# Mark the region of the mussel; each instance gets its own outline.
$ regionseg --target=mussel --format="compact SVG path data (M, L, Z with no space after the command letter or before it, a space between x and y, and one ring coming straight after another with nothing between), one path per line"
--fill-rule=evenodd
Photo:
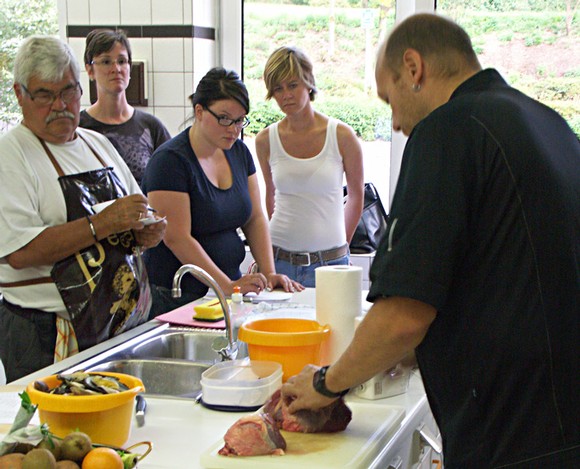
M116 393L128 390L129 388L115 377L97 374L96 373L90 374L83 371L79 371L69 374L58 374L57 377L62 383L51 389L42 381L37 381L34 383L35 389L45 392L62 395L90 395L109 394Z

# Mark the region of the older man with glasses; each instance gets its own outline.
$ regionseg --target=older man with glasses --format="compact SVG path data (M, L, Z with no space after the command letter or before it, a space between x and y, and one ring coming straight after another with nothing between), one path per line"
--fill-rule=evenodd
M148 202L128 168L111 143L102 135L78 127L82 89L79 83L79 66L68 44L52 37L35 36L25 40L18 51L14 68L14 88L23 116L22 122L0 138L0 185L4 188L0 203L0 287L3 297L0 303L0 357L6 369L7 380L12 381L133 327L146 320L151 304L151 292L141 258L141 249L156 246L164 236L165 222L144 225L143 215L148 213ZM117 292L111 287L120 272L129 273L135 280L127 291ZM115 201L96 214L92 206L110 200ZM113 307L120 304L127 305L123 308Z

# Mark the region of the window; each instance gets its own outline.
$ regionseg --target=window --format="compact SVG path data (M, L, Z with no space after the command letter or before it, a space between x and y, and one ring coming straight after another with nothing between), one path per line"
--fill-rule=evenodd
M395 12L394 1L384 1L379 3L392 5L379 8L360 8L361 3L344 0L326 1L281 2L273 0L256 2L244 0L244 39L243 76L250 93L251 102L250 125L244 132L244 141L255 156L253 140L259 131L283 117L274 100L265 101L266 89L261 76L269 54L282 45L295 45L304 51L313 63L318 93L313 105L316 110L349 124L359 136L363 148L365 180L374 182L384 200L388 201L391 128L391 110L377 97L374 82L374 66L376 50L381 37L393 25ZM259 173L259 181L263 184L262 177Z
M453 19L469 33L482 66L496 68L513 87L551 107L564 116L580 137L580 49L578 45L579 23L575 15L579 3L571 0L487 0L483 1L469 0L437 0L437 12Z

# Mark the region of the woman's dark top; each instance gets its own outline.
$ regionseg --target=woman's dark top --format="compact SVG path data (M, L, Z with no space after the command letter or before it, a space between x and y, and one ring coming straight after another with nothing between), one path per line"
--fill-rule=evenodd
M188 135L188 128L158 149L152 157L147 167L143 182L143 190L145 194L154 191L171 191L188 193L190 198L191 234L199 243L216 264L230 279L234 280L242 277L239 268L245 257L245 246L236 230L248 222L252 209L248 186L248 177L256 173L252 156L245 144L240 140L236 141L230 150L224 151L232 172L232 186L227 189L220 189L213 185L206 176L191 147ZM171 289L174 274L182 264L163 242L156 247L147 251L145 256L150 282ZM202 296L207 292L207 287L187 274L182 280L181 287L183 291Z
M115 147L128 166L138 183L141 184L146 165L154 151L171 137L167 129L157 117L139 110L135 109L132 117L127 121L121 124L108 124L98 121L88 114L86 110L81 112L79 125L105 135Z

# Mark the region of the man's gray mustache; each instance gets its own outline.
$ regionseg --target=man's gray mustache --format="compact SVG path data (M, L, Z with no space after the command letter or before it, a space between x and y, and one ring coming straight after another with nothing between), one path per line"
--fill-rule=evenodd
M52 112L46 119L46 123L48 124L51 122L56 119L63 118L69 118L73 120L75 119L75 115L72 113L68 111L59 111L55 112Z

